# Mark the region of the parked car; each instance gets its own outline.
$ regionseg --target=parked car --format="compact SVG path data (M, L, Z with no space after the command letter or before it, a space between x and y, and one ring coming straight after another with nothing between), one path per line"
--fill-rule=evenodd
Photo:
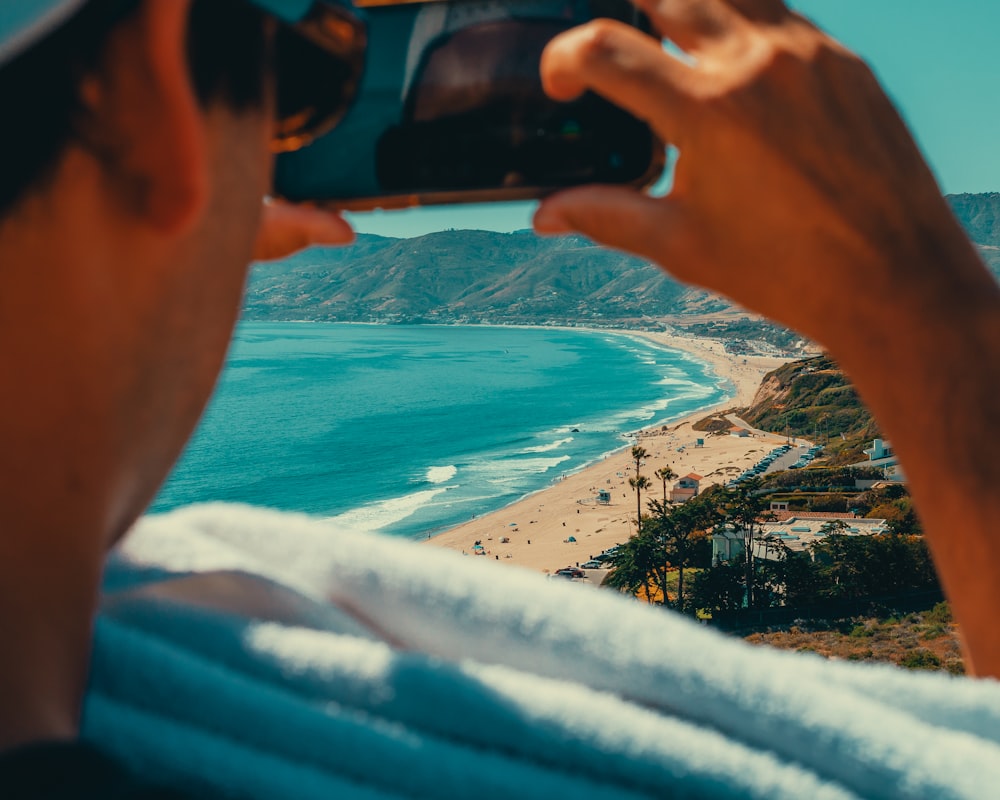
M582 569L574 567L568 567L557 570L555 574L569 579L582 578L586 577L586 573Z
M604 564L596 559L585 562L581 565L583 569L600 569L604 568Z

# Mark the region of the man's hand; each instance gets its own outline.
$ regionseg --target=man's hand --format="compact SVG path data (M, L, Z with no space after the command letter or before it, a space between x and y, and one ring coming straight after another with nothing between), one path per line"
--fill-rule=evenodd
M290 204L275 200L267 199L264 204L260 228L254 250L254 260L270 260L279 259L312 245L339 245L351 243L354 239L354 233L349 224L337 214L310 207Z
M880 293L898 280L896 257L886 264L885 249L907 247L906 234L923 225L949 225L950 217L935 181L901 119L864 63L777 0L637 0L658 30L692 56L686 61L665 52L658 40L619 23L603 19L566 33L548 47L542 61L543 84L550 95L565 101L590 88L647 121L662 138L680 148L674 188L669 198L655 199L627 189L590 187L557 194L541 205L534 224L542 234L577 230L600 242L653 259L681 279L728 295L821 340L833 325L828 296L861 282Z
M900 455L942 582L963 632L971 671L1000 677L1000 568L997 563L1000 466L988 439L1000 411L1000 290L956 221L908 131L868 68L861 61L776 0L636 0L659 30L692 57L684 60L664 52L659 41L618 23L600 20L564 34L549 45L542 59L542 82L551 96L565 101L590 88L645 120L681 152L670 197L656 199L625 188L588 187L557 194L540 205L534 224L541 233L579 231L598 241L648 257L682 279L719 292L802 331L828 347L845 368Z

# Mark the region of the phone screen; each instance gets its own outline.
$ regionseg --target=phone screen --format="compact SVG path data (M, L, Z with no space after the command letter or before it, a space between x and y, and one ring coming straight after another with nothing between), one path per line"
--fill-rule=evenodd
M364 8L370 42L366 69L355 104L338 127L303 150L278 157L275 193L293 200L314 200L352 208L539 196L554 189L584 183L642 183L656 178L663 148L645 124L591 93L571 103L555 103L543 93L538 71L542 50L553 36L593 17L611 17L638 25L639 16L628 0L434 0L430 2L390 3Z

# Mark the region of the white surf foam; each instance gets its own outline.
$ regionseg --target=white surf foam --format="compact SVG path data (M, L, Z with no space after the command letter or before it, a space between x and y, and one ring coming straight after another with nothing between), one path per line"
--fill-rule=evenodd
M656 382L656 385L663 386L679 386L688 387L697 385L693 381L683 378L669 376L663 378Z
M469 471L475 473L476 478L482 480L491 485L507 485L521 483L526 476L543 474L571 458L567 454L558 457L544 458L528 458L500 459L485 461L470 466Z
M447 491L449 487L443 487L416 492L359 507L330 518L330 521L349 529L365 531L377 531L408 518L425 506L429 505L437 496Z
M558 449L564 445L573 442L575 437L567 437L545 444L526 448L522 451L525 453L541 453L550 452Z
M433 484L439 484L444 483L452 479L457 473L457 467L453 465L448 465L444 466L435 466L428 468L425 477L426 481Z

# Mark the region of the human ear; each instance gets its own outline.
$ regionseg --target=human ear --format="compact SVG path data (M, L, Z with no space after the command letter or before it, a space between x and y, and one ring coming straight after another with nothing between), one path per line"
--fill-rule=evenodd
M128 214L141 217L141 222L165 237L182 234L195 225L207 208L209 192L209 144L206 112L199 103L191 79L187 55L189 0L143 0L134 14L119 25L111 35L98 69L81 82L81 93L83 140L98 154Z

